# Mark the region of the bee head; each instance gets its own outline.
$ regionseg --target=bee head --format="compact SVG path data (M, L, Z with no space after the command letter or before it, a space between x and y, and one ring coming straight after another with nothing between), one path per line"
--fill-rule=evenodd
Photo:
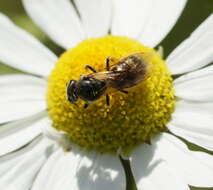
M77 82L76 80L72 80L68 83L67 88L67 100L71 102L73 104L78 100L77 89Z

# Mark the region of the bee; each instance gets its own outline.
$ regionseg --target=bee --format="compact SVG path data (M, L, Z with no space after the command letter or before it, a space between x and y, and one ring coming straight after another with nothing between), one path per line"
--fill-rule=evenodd
M73 104L80 98L85 101L84 108L88 108L89 104L97 100L104 95L106 96L106 104L110 106L110 99L106 89L111 88L118 90L123 93L127 94L128 92L126 89L133 87L137 85L146 79L148 75L148 65L145 59L146 53L135 53L117 60L113 57L107 57L105 63L106 67L106 71L101 72L97 72L92 66L88 65L85 66L85 69L89 69L92 73L84 75L81 75L79 80L71 80L67 85L66 94L67 92L67 100ZM113 64L110 63L113 62Z

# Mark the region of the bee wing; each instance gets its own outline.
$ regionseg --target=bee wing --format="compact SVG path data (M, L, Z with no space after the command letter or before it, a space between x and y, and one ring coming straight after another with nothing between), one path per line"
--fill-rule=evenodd
M156 55L152 52L141 52L139 53L133 54L133 56L136 56L141 59L141 62L145 63L143 64L137 64L135 69L140 72L144 70L145 69L147 69L148 72L151 68L152 70L154 66L153 64L147 64L153 61L152 60ZM145 65L146 67L143 66Z
M100 80L105 80L109 79L113 80L115 79L123 73L123 71L108 71L104 72L101 72L89 74L89 76L95 79Z

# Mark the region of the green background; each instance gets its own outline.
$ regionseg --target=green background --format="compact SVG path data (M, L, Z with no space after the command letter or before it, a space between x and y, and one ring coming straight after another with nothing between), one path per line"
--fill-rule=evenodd
M194 29L206 18L213 12L213 0L188 0L186 7L181 17L173 29L166 38L161 44L164 48L165 52L165 55L167 55L179 44L186 38L187 38ZM55 44L35 25L33 23L26 14L23 8L20 0L0 0L0 12L2 12L11 18L11 20L19 26L23 28L35 36L47 46L54 52L58 55L64 51ZM5 74L9 73L20 72L5 65L0 63L0 74ZM187 143L190 149L195 150L199 150L206 151L201 148L191 144ZM204 188L191 188L194 190L204 190ZM209 188L209 190L213 190L213 188ZM213 152L208 152L212 154ZM212 178L213 181L213 175Z

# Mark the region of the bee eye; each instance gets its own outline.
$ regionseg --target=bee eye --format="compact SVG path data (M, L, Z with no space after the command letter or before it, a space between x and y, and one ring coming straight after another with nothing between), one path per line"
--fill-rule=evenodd
M76 94L77 85L76 87L77 81L75 80L71 80L67 86L67 100L71 102L71 103L75 103L78 99L77 92Z

